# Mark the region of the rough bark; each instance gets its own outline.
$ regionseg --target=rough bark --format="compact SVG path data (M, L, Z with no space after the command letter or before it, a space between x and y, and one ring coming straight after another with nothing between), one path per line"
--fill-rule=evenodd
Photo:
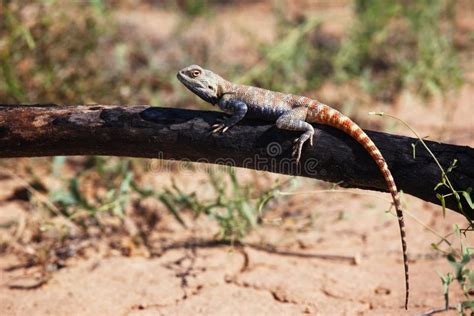
M292 142L298 133L280 130L267 122L245 120L223 135L211 135L209 131L212 124L224 115L219 112L201 111L143 106L105 106L5 105L0 105L0 158L63 155L103 155L171 159L216 163L286 174L303 176L338 183L342 186L381 191L386 191L386 185L374 162L358 143L342 132L330 127L315 125L318 134L313 147L305 146L300 165L296 165L290 157ZM367 131L386 159L399 189L406 193L436 204L440 204L433 189L440 182L441 172L426 150L413 138L372 131ZM448 174L456 190L474 189L474 148L427 141L428 145L446 170L456 158L458 166ZM462 197L464 216L474 219L474 212ZM454 199L450 196L446 201L446 207L456 212L460 212ZM412 144L416 144L416 158L413 157ZM449 191L439 190L441 194Z

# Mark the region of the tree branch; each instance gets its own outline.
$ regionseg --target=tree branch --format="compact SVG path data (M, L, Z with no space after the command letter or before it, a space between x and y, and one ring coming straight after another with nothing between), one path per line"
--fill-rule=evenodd
M336 183L346 187L386 191L386 185L374 162L358 143L342 132L330 127L316 125L317 134L314 147L305 146L300 165L296 165L290 157L292 142L298 133L280 130L267 122L245 120L222 135L210 135L210 126L224 115L220 112L200 111L142 106L101 106L9 105L0 105L0 158L64 155L104 155L171 159L226 164L253 169L314 178ZM441 172L427 152L419 143L416 147L416 157L413 158L412 144L417 144L417 139L378 132L367 131L385 157L400 190L429 202L440 204L433 189L440 182ZM428 145L446 170L456 158L457 165L448 176L457 190L474 189L474 149L467 146L459 146L426 141ZM462 197L465 216L474 219L474 212ZM447 208L459 212L455 199L449 196L446 201ZM450 193L441 189L439 193Z

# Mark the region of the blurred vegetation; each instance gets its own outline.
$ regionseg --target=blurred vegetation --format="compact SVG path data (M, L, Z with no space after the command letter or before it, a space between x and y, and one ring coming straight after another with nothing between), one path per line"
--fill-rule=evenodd
M449 272L445 275L439 272L438 273L442 283L445 304L444 309L456 309L461 316L474 315L474 301L473 297L474 285L474 270L469 269L469 264L472 258L474 249L468 246L468 242L465 230L460 229L457 225L454 225L453 230L453 234L459 241L459 251L452 246L446 254L447 259L454 271L454 273ZM454 302L457 304L452 307L449 294L450 286L455 280L462 290L463 296L460 302ZM433 247L439 251L439 244L434 244Z
M311 34L318 30L321 23L316 19L305 20L294 23L285 19L281 11L277 10L276 16L278 17L277 40L270 44L260 45L261 63L251 67L252 68L237 80L245 83L288 93L297 93L310 89L319 85L326 79L325 76L330 74L326 65L330 64L330 51L320 50L311 42Z
M334 62L336 78L344 80L353 77L364 77L371 82L379 82L369 87L369 92L376 94L386 90L398 92L400 88L409 88L424 96L439 94L459 87L462 82L462 72L457 60L453 44L453 32L454 0L433 0L393 1L384 0L380 1L356 0L355 5L356 19L349 35L343 42Z
M69 104L94 103L112 104L116 103L139 104L157 102L159 89L169 89L176 65L160 68L149 43L143 41L137 42L132 38L123 38L119 28L108 9L101 0L89 1L65 1L49 0L23 3L19 1L2 1L0 5L0 99L5 103L46 103Z
M154 197L161 201L175 217L182 226L186 227L185 222L180 215L180 210L185 209L191 211L195 219L204 214L217 221L220 228L219 238L226 241L239 241L245 237L250 230L256 226L261 221L263 214L263 209L268 202L275 197L276 192L286 185L289 181L282 183L278 183L268 190L263 192L258 192L250 183L246 184L241 184L236 175L234 167L224 167L210 169L208 174L209 178L209 182L213 190L215 198L210 200L206 200L200 197L194 192L190 194L185 192L174 183L172 187L161 192L156 192L152 189L144 190L134 186L135 190L140 194L142 198L150 197ZM229 181L225 181L226 175Z
M274 12L277 21L276 38L272 43L256 44L261 60L246 72L236 71L249 66L233 64L232 60L218 61L211 58L212 45L219 45L219 39L212 41L196 39L190 40L184 33L200 15L205 15L212 19L219 1L166 1L163 8L174 9L184 14L173 32L174 43L163 43L137 38L120 29L109 8L101 1L69 1L58 5L58 0L24 3L13 1L3 1L0 10L0 97L3 102L54 103L161 103L163 94L171 104L178 105L189 96L183 94L174 81L175 71L185 64L193 62L217 65L222 62L235 70L232 77L241 82L258 85L285 92L302 93L316 88L327 81L342 82L352 80L359 82L360 88L376 98L389 101L403 89L409 89L423 96L442 94L458 87L462 82L462 74L453 45L454 0L375 1L359 0L354 2L355 18L348 34L342 40L329 37L321 32L322 21L306 16L286 17L284 1L275 1ZM161 55L155 53L169 46L174 47L175 56Z
M356 79L359 83L359 87L377 99L391 101L403 89L408 89L423 97L443 94L460 87L463 81L463 77L453 44L454 0L427 0L401 1L383 0L379 1L363 0L356 0L354 4L355 18L346 37L339 42L320 33L321 22L313 18L301 17L292 21L284 17L284 6L277 7L276 14L278 21L277 38L273 43L261 45L261 63L253 67L240 79L244 82L259 85L280 91L297 93L314 89L329 80L340 82Z
M42 1L32 2L25 5L20 1L3 1L0 10L0 50L1 62L0 99L4 102L25 102L36 103L59 102L64 103L69 102L78 103L96 100L114 91L114 78L101 67L106 63L102 52L103 47L99 42L99 38L105 42L112 34L108 18L99 1L93 1L88 4L83 4L77 1L67 1L60 4L56 1Z
M44 170L36 171L39 161L32 167L26 166L26 176L18 176L9 172L6 167L0 168L0 174L13 176L17 181L26 182L24 186L17 189L8 200L24 200L29 202L35 211L33 216L27 218L25 223L6 240L0 240L0 253L9 249L20 257L28 266L39 265L46 276L53 271L64 267L64 261L73 256L83 254L90 245L86 240L107 240L110 248L118 251L124 255L139 253L146 256L158 255L160 246L152 245L150 240L157 225L162 217L152 205L161 204L185 229L190 226L189 222L196 220L201 216L206 216L217 222L219 231L214 237L231 243L242 240L250 231L262 222L266 205L276 197L278 191L286 188L293 182L291 178L268 189L257 189L254 182L243 183L238 179L234 168L223 166L210 169L206 183L212 192L210 199L203 197L194 192L188 193L173 182L171 186L158 191L142 178L149 171L141 159L112 159L101 157L78 158L68 162L67 157L58 156L53 159L50 172L56 181L46 181L42 175ZM73 165L81 171L75 173L66 172ZM2 229L7 228L15 223L10 223Z

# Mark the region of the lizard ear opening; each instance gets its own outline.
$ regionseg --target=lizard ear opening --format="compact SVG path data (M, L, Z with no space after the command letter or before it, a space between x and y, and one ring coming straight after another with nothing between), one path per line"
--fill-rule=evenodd
M224 94L224 93L223 89L221 85L219 85L217 87L216 96L219 100Z

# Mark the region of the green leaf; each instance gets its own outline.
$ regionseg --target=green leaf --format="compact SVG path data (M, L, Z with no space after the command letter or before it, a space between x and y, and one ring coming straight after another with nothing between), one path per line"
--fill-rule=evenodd
M470 289L474 289L474 270L471 270L467 269L466 275L466 279L467 279L469 283L468 287L469 291Z
M458 224L454 223L456 224L453 224L453 231L456 236L460 238L461 236L461 230Z
M440 201L442 206L443 214L444 218L446 215L446 206L445 199L444 195L442 195L438 193L437 192L436 196Z
M69 191L72 196L77 202L80 206L88 210L90 210L94 209L88 202L86 198L81 193L79 188L80 184L79 179L78 177L73 177L69 182Z
M22 25L23 26L20 26L21 33L27 44L30 50L32 50L36 47L35 42L31 33L27 27Z
M61 173L61 168L63 167L66 160L66 156L56 156L53 158L52 165L52 173L55 177L59 177Z
M471 300L467 301L463 301L461 304L463 309L464 308L474 309L474 300Z
M168 209L178 222L185 228L187 228L186 224L185 223L179 214L179 213L172 200L172 198L170 198L169 194L165 193L164 193L160 195L159 199Z
M449 253L447 256L447 260L451 263L455 263L456 261L456 259L453 253Z
M63 207L67 208L76 204L77 204L77 201L71 193L70 191L69 191L61 189L58 190L50 191L49 195L49 199L54 203L58 203L62 205Z
M149 197L154 195L154 190L146 188L142 188L134 181L132 181L130 185L131 185L131 188L143 198Z
M435 191L441 186L446 185L442 182L440 182L434 187L434 191Z
M474 204L470 196L470 192L468 191L462 191L462 194L466 201L470 207L470 208L474 210ZM470 187L469 189L471 189Z
M470 262L471 256L468 254L464 254L462 257L462 258L460 263L464 265L465 265Z
M446 172L446 173L450 173L453 169L457 167L456 164L457 166L457 159L454 159L452 163L448 168Z
M453 267L455 272L455 276L456 280L462 284L463 282L464 284L464 275L463 271L464 267L470 260L470 256L468 255L463 255L460 261L456 261L455 255L451 253L447 255L448 260Z
M131 185L131 183L133 178L133 174L130 170L126 175L121 184L119 190L119 194L124 194L129 192Z
M254 209L249 204L247 201L243 200L240 206L239 210L242 215L251 226L255 226L257 223L257 219L254 213Z

